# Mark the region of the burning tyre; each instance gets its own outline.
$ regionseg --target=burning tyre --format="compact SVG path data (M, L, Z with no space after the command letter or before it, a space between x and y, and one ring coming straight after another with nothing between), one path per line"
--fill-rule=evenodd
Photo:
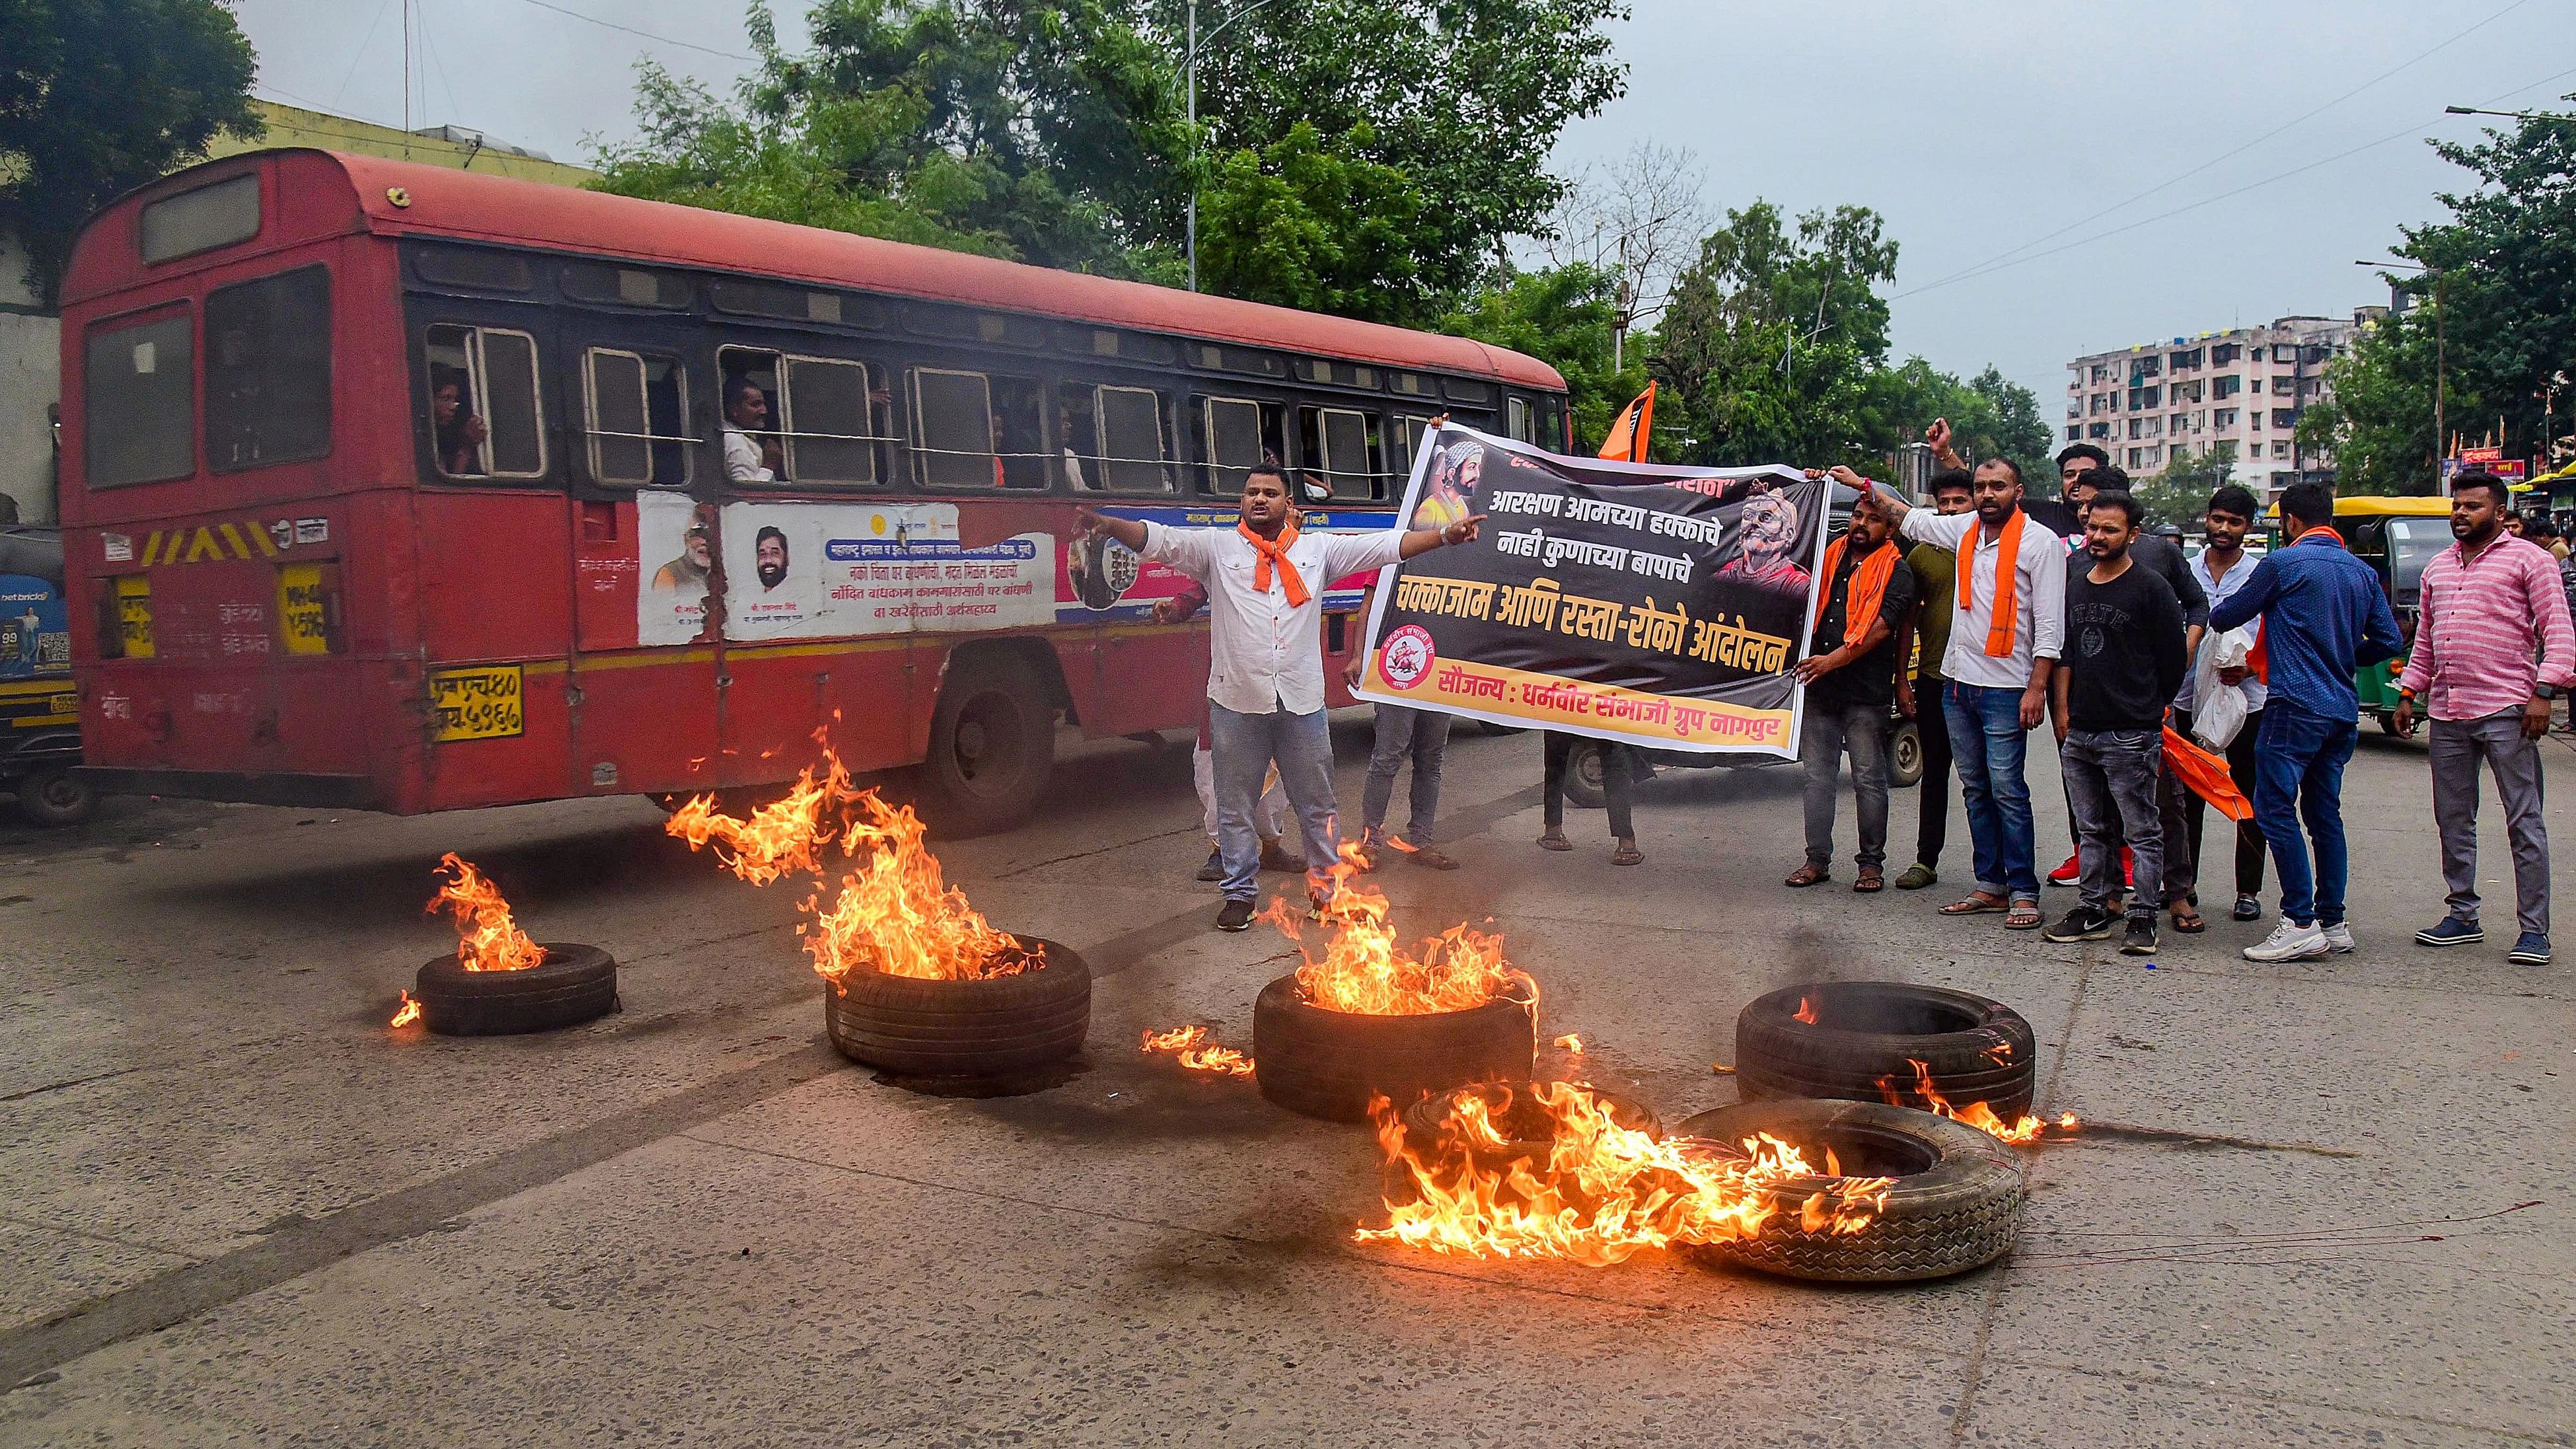
M1372 1015L1327 1008L1303 999L1296 974L1272 981L1255 1000L1254 1052L1257 1085L1265 1098L1286 1110L1331 1121L1365 1122L1373 1097L1408 1105L1430 1095L1474 1082L1527 1082L1536 1064L1533 1006L1519 999L1500 996L1468 1009L1399 1015Z
M454 956L443 956L420 967L411 999L419 1005L419 1020L433 1033L455 1036L514 1034L548 1030L591 1020L618 1008L615 961L600 947L575 943L544 943L541 964L516 970L470 970Z
M1833 1177L1795 1178L1765 1186L1773 1213L1754 1235L1697 1245L1693 1250L1720 1261L1796 1278L1849 1282L1908 1282L1954 1275L1995 1261L2011 1249L2025 1192L2021 1164L1996 1138L1955 1121L1885 1104L1820 1100L1747 1102L1690 1117L1678 1129L1686 1137L1727 1143L1763 1134L1798 1144L1809 1160L1824 1160L1832 1173L1887 1178L1870 1216L1857 1227L1812 1228L1802 1219L1801 1202Z
M1541 1097L1546 1087L1487 1081L1425 1097L1400 1114L1407 1138L1445 1136L1455 1139L1479 1166L1496 1167L1515 1162L1545 1164L1561 1131L1560 1118ZM1606 1110L1612 1124L1659 1139L1664 1135L1659 1117L1648 1105L1626 1095L1587 1087L1590 1097Z
M1821 982L1780 988L1744 1006L1737 1021L1735 1066L1741 1091L1747 1099L1825 1098L1931 1107L1936 1097L1960 1104L1962 1114L1982 1105L2006 1123L2026 1115L2034 1095L2035 1038L2021 1015L1996 1001L1958 990L1891 982Z
M861 969L845 973L825 996L827 1030L834 1047L853 1060L909 1077L1001 1078L1040 1070L1079 1052L1087 1032L1092 979L1082 958L1067 947L1037 938L1013 939L999 963L1012 969L976 979L929 979Z

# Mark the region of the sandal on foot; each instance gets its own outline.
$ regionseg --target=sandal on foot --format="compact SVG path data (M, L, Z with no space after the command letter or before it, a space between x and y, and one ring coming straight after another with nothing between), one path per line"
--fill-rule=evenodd
M1615 865L1632 866L1641 863L1644 857L1633 842L1620 842L1614 851L1611 862Z
M1542 849L1561 852L1570 851L1574 848L1569 839L1560 832L1550 831L1537 838L1535 843Z
M2042 917L2037 902L2015 901L2009 908L2003 927L2010 930L2035 930L2042 924Z
M1884 887L1883 869L1878 866L1864 866L1859 869L1851 888L1855 893L1872 893L1881 891Z
M1939 908L1939 914L1946 916L1964 916L1986 913L2003 913L2009 909L2003 900L1981 893L1977 893Z
M2185 934L2198 934L2206 929L2206 920L2189 901L2175 902L2170 913L2173 927L2177 932Z
M1822 883L1830 879L1828 868L1808 861L1783 880L1784 886L1791 888L1806 888Z

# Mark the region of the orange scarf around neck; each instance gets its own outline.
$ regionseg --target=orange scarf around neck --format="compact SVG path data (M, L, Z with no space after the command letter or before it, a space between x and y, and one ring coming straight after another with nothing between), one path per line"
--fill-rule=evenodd
M1843 639L1845 645L1857 645L1866 635L1870 621L1876 619L1899 551L1884 543L1856 566L1848 584ZM1831 541L1823 563L1825 586L1818 590L1815 615L1811 621L1810 632L1820 625L1829 600L1831 585L1844 557L1849 537L1848 532Z
M1996 591L1990 627L1983 651L1990 658L2008 658L2013 654L2017 621L2017 560L2026 516L2017 508L2001 531L1995 575ZM1985 526L1981 519L1966 537L1957 568L1957 607L1963 616L1972 610L1972 573L1976 544Z
M1265 593L1270 587L1275 564L1290 608L1299 608L1309 602L1310 594L1301 574L1286 552L1297 542L1299 531L1293 520L1283 525L1277 541L1265 539L1239 519L1238 532L1255 550L1258 556L1253 581L1256 589Z

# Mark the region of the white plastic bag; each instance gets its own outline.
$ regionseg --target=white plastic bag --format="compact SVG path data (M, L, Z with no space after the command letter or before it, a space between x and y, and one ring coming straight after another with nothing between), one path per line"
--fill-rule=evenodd
M2244 667L2255 639L2249 626L2206 636L2196 664L2194 690L2193 735L2211 750L2224 751L2244 726L2249 716L2247 698L2240 687L2220 682L2219 670Z

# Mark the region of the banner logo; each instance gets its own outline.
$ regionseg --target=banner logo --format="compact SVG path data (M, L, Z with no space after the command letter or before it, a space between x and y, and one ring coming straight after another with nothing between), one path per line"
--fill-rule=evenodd
M1380 672L1397 690L1410 691L1428 674L1438 655L1430 632L1418 625L1404 625L1389 633L1380 650Z

